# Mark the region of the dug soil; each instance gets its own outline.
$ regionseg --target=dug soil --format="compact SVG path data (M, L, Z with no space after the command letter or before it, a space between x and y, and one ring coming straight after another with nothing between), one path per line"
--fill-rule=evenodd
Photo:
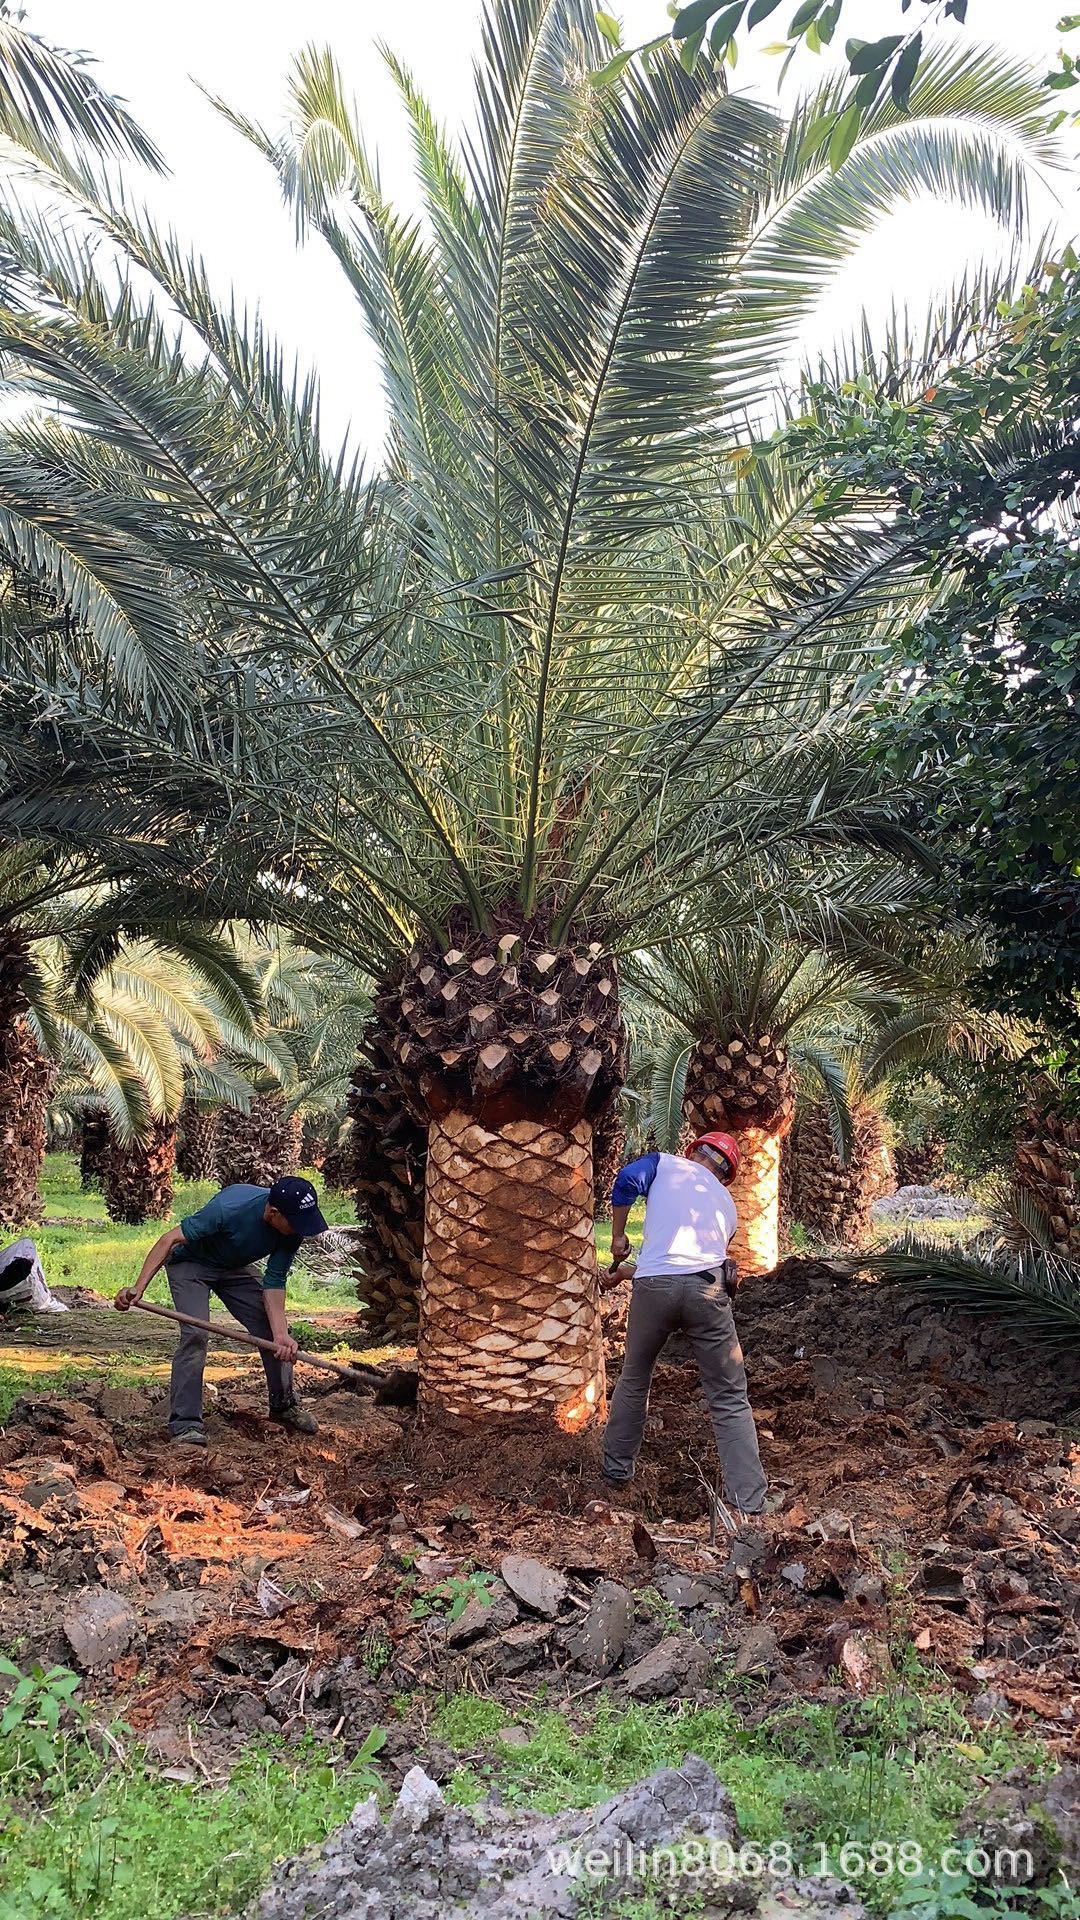
M451 1766L398 1701L433 1689L489 1691L515 1712L538 1693L567 1708L604 1687L616 1698L709 1698L719 1665L754 1679L736 1695L751 1716L794 1694L832 1698L878 1691L917 1659L933 1681L962 1690L975 1721L1015 1721L1066 1754L1080 1737L1080 1443L1080 1366L1041 1358L995 1328L821 1263L793 1260L743 1294L737 1311L775 1512L741 1524L715 1496L713 1447L691 1357L669 1349L658 1369L644 1452L630 1502L613 1504L597 1484L598 1441L509 1430L451 1433L425 1425L413 1409L311 1382L307 1400L321 1422L317 1437L290 1437L264 1419L260 1371L242 1358L218 1379L206 1451L173 1446L163 1430L165 1384L93 1386L20 1400L0 1438L0 1644L84 1670L90 1697L111 1701L168 1765L211 1775L257 1729L333 1734L355 1749L374 1723L391 1730L384 1756L391 1779L419 1758L436 1779ZM93 1309L79 1314L78 1353L93 1352ZM619 1314L610 1316L610 1378L618 1372ZM103 1342L119 1319L100 1308Z

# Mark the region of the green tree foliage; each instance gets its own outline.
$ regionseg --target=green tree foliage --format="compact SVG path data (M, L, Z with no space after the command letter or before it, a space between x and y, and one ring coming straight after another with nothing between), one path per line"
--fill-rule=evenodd
M671 37L688 72L705 53L736 67L741 41L772 21L771 32L785 34L762 48L768 54L783 56L780 84L800 47L816 55L843 44L842 76L834 96L805 127L802 152L805 158L824 150L834 171L843 165L871 111L888 99L899 112L908 112L913 86L931 60L931 44L924 39L927 26L966 24L969 0L920 0L920 9L913 12L913 0L902 0L902 12L911 16L907 30L867 39L856 36L841 40L839 32L845 13L845 0L801 0L785 29L775 18L783 0L690 0L690 4L668 6L673 19ZM597 85L612 85L635 57L648 64L668 41L664 33L633 49L622 47L620 23L611 13L596 13L597 25L614 52L594 77ZM1044 88L1052 95L1080 84L1080 69L1074 56L1062 47L1057 64L1044 78ZM875 23L872 0L847 6L847 22L873 31ZM1067 15L1058 22L1059 33L1070 34L1080 25L1079 15ZM1056 127L1071 116L1061 108L1050 123Z
M9 428L4 537L63 598L73 566L84 586L77 632L66 646L17 625L8 662L37 725L3 730L5 829L185 851L178 887L193 873L239 917L288 922L379 976L420 936L453 945L464 922L488 933L503 911L546 918L557 941L600 925L606 939L643 944L696 879L768 834L823 839L853 819L859 804L829 735L859 691L869 649L907 587L890 529L874 541L802 517L817 488L792 492L783 462L742 467L737 423L760 414L806 314L878 218L921 185L1022 224L1026 165L1047 157L1027 76L966 48L921 79L908 117L885 105L838 175L799 150L817 95L784 127L702 60L689 75L669 50L616 89L596 90L582 65L606 44L583 0L502 0L490 18L478 74L479 140L464 156L443 135L406 74L394 67L414 133L427 219L419 226L389 206L332 57L311 49L295 64L290 128L283 137L231 116L278 172L301 234L318 233L339 262L381 350L393 421L385 477L375 481L323 452L314 387L293 376L267 334L215 298L202 268L90 168L53 167L63 221L29 212L16 181L0 202L0 235L14 260L0 332L20 392L63 410ZM167 305L187 323L183 347L160 316ZM92 249L72 237L87 219L98 233Z
M976 330L973 354L924 392L874 390L866 379L816 389L795 440L823 474L818 507L825 525L850 494L873 497L928 572L934 603L905 633L901 670L872 730L873 752L899 777L918 778L932 798L926 820L965 908L987 922L996 936L983 979L987 1001L1076 1038L1080 1035L1080 720L1080 552L1076 538L1080 498L1080 275L1072 252Z

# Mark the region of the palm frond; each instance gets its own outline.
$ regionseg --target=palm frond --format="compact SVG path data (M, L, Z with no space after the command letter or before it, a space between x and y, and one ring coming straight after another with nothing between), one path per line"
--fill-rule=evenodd
M677 1032L667 1036L654 1053L649 1093L649 1127L661 1152L678 1152L683 1126L683 1109L687 1069L693 1043L687 1034Z
M1067 1353L1075 1351L1080 1335L1080 1268L1039 1250L1017 1253L1000 1252L987 1256L965 1255L913 1234L888 1251L860 1261L860 1265L885 1280L911 1287L931 1299L976 1314L992 1316L1024 1337Z
M849 1162L854 1142L854 1118L852 1110L849 1070L836 1055L819 1046L800 1041L792 1052L800 1077L809 1076L814 1080L827 1113L839 1164L846 1167Z
M85 55L60 51L29 31L5 8L0 20L0 135L18 148L30 136L132 159L161 174L166 167L157 146L135 121L122 102L102 89Z

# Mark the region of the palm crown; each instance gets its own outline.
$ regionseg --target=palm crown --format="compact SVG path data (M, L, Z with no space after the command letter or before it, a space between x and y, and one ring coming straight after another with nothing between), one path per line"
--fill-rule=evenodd
M802 147L819 95L783 126L702 55L689 73L668 53L598 90L602 45L585 0L496 0L485 22L474 131L461 151L446 140L406 74L395 68L414 135L425 215L407 221L387 204L330 56L307 52L292 75L292 124L282 138L232 114L277 170L301 234L313 228L336 255L380 349L392 415L386 472L373 479L322 448L314 385L291 376L260 324L217 302L201 268L93 169L26 135L27 165L80 211L109 264L10 201L0 236L13 258L0 332L10 377L53 410L8 430L7 541L76 611L79 630L63 656L20 628L15 666L40 725L0 735L12 771L0 821L69 839L98 832L103 808L140 849L188 836L200 884L345 953L386 985L377 1009L406 1099L433 1125L428 1179L429 1307L420 1364L429 1398L504 1411L537 1394L574 1423L599 1407L598 1328L587 1214L592 1119L614 1095L622 1070L613 949L659 939L672 906L724 860L846 831L867 801L832 740L898 602L911 610L905 546L851 503L822 533L811 479L741 451L810 306L882 211L920 185L1022 221L1025 164L1048 157L1034 85L978 51L938 62L913 88L909 118L879 105L839 175ZM63 755L60 799L40 772L43 739ZM520 1221L540 1208L530 1251L520 1246ZM464 1210L484 1224L459 1240Z

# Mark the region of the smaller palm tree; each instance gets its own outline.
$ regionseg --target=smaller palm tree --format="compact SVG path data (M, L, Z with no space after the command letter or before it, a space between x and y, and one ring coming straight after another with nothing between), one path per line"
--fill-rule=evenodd
M246 936L242 945L265 1013L255 1049L247 1042L228 1057L234 1070L247 1076L246 1099L223 1102L216 1115L214 1173L222 1185L242 1181L265 1185L300 1166L305 1122L335 1133L343 1118L357 1045L370 1010L370 997L357 971L337 959L309 951L278 930L268 937Z
M786 912L776 910L782 876L773 875L774 911L757 920L717 890L707 921L665 946L662 957L638 957L631 973L638 990L661 1007L683 1032L668 1038L653 1098L654 1113L669 1116L662 1145L671 1145L677 1127L683 1140L714 1129L726 1130L737 1138L742 1159L732 1190L740 1220L731 1251L745 1274L764 1273L776 1266L780 1250L781 1151L794 1119L799 1086L813 1087L837 1154L847 1160L855 1137L849 1090L852 1058L858 1041L897 1004L897 993L915 986L920 975L901 953L885 951L881 935L917 898L917 887L900 874L875 867L835 873L832 896L816 895L811 908L790 899Z
M866 1097L854 1068L849 1068L848 1123L846 1130L837 1126L837 1112L823 1101L811 1098L800 1102L786 1149L787 1203L790 1218L804 1228L813 1241L831 1248L858 1246L871 1231L873 1202L894 1187L886 1124L880 1097Z
M197 934L171 948L144 938L121 942L115 958L84 983L78 945L58 937L38 943L35 953L39 989L33 1015L42 1047L52 1052L60 1075L57 1097L62 1109L104 1113L109 1134L100 1175L110 1218L131 1223L164 1216L172 1207L177 1121L187 1086L209 1081L222 1089L240 1085L217 1063L227 1040L254 1039L260 1011L256 986L229 940Z

